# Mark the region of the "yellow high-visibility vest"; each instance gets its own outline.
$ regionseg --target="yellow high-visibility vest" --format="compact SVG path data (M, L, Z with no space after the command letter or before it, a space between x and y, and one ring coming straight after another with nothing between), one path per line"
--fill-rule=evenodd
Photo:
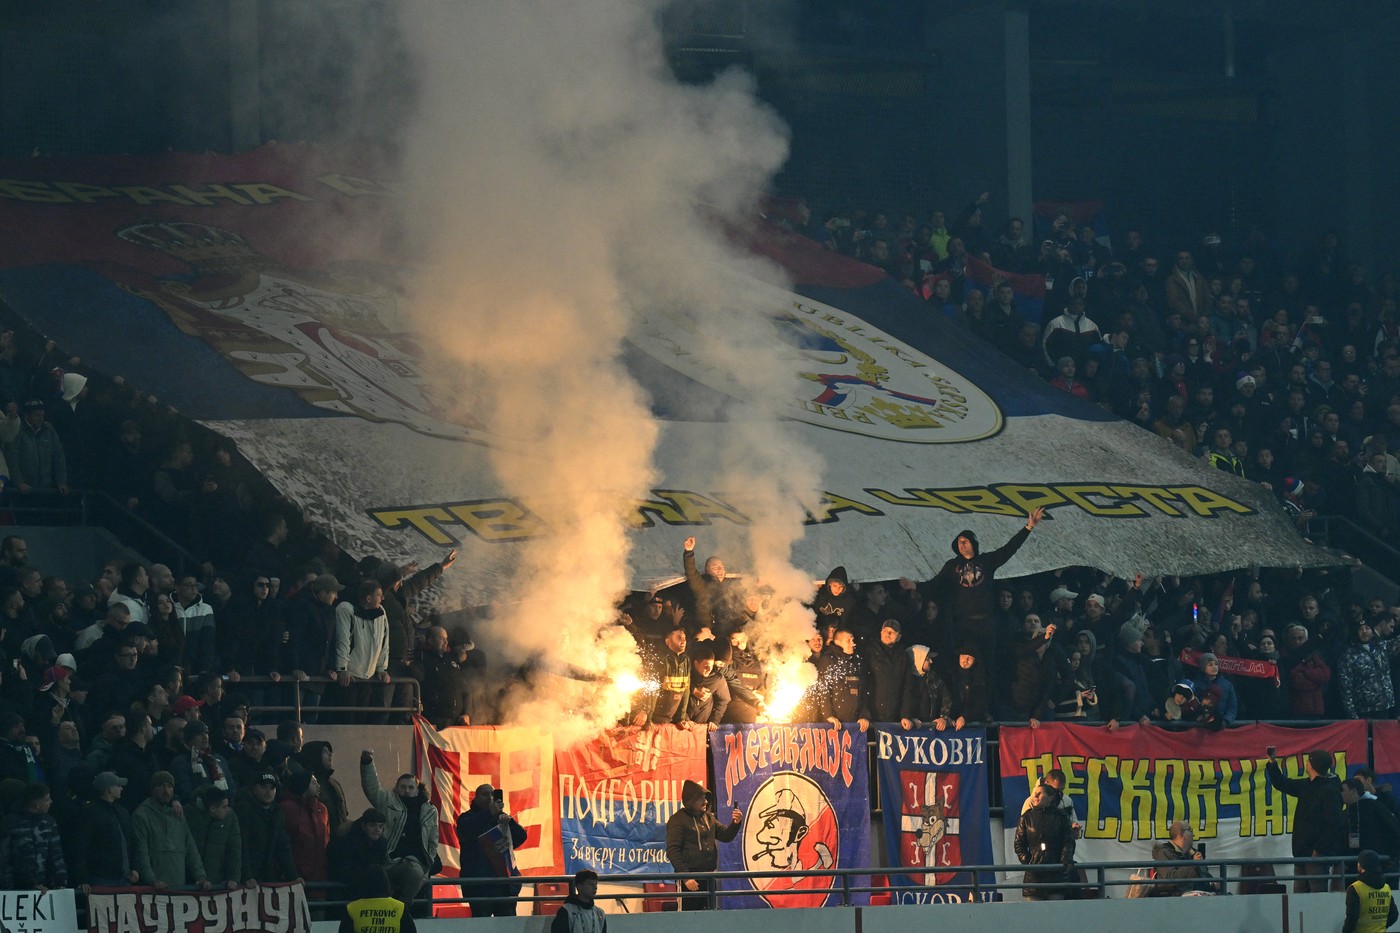
M353 922L356 933L399 933L406 910L405 906L402 902L391 897L358 899L347 904L347 910Z
M1350 886L1357 896L1360 907L1358 921L1355 929L1356 933L1382 933L1386 930L1392 901L1392 893L1388 884L1383 884L1378 888L1369 886L1360 880L1356 880Z

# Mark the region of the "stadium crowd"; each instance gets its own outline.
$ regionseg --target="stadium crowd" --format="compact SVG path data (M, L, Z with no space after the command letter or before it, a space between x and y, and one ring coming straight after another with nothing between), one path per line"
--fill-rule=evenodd
M106 883L216 884L334 877L358 864L432 855L405 825L417 787L365 788L378 809L351 821L328 742L302 742L304 722L405 722L416 701L434 726L501 723L509 685L532 671L501 665L457 618L439 617L427 597L456 554L425 568L343 553L251 468L234 447L117 376L102 376L16 322L0 332L4 505L15 510L60 506L77 490L97 490L160 531L149 549L169 564L116 558L71 582L51 573L20 533L0 540L0 866L11 889ZM1161 257L1130 229L1120 250L1061 216L1037 248L1014 218L996 236L983 229L981 197L952 221L856 213L811 231L829 247L881 266L958 323L1064 390L1120 413L1221 469L1270 485L1306 535L1319 514L1349 516L1383 540L1394 538L1400 463L1388 451L1400 441L1400 334L1393 277L1372 285L1329 232L1291 264L1263 237L1228 251L1217 234ZM1119 580L1082 566L1003 582L995 574L1040 520L1035 514L1009 541L983 544L969 531L955 538L946 567L931 580L852 581L838 566L813 590L809 661L817 678L790 719L898 723L904 728L1050 719L1221 728L1243 719L1306 720L1395 716L1400 606L1353 597L1352 567ZM709 728L767 718L774 686L760 639L769 598L760 582L727 573L722 555L699 562L693 538L677 558L684 583L626 597L616 620L634 636L648 673L627 720ZM1047 326L1021 318L1010 279L984 296L967 278L968 254L1016 276L1043 275ZM294 682L302 700L301 723L268 707L287 707Z
M1400 530L1400 462L1391 452L1400 442L1400 322L1394 273L1371 278L1365 266L1348 259L1337 231L1329 229L1292 255L1256 227L1234 246L1213 229L1178 250L1156 249L1141 228L1129 227L1113 240L1089 223L1074 224L1065 212L1054 216L1043 239L1035 240L1021 218L1012 217L995 231L983 220L991 198L986 192L955 214L934 209L923 224L907 211L894 223L885 212L860 210L832 214L810 230L806 208L777 218L838 252L877 266L956 323L1063 391L1105 408L1167 439L1213 466L1270 486L1305 536L1326 533L1314 517L1342 515L1389 544Z

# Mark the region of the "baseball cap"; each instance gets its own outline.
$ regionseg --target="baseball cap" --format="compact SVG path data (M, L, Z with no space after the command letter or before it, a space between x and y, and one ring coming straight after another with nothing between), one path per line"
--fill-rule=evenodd
M271 784L280 788L280 779L275 771L269 770L265 770L260 772L254 782L254 784Z
M172 773L168 771L157 771L152 776L150 784L152 788L162 785L169 785L173 786L175 782Z
M94 790L100 793L114 786L125 787L128 783L128 779L120 777L115 773L111 771L104 771L97 774L93 779L92 785Z
M341 583L333 574L322 574L315 579L311 585L312 592L325 592L330 591L339 592L345 589L345 585Z
M191 710L204 705L204 700L197 700L193 697L187 694L175 698L175 702L171 704L171 709L175 710L175 716L183 716Z
M1062 586L1053 590L1050 594L1050 601L1055 602L1065 598L1074 599L1078 598L1078 593L1069 590L1068 588Z

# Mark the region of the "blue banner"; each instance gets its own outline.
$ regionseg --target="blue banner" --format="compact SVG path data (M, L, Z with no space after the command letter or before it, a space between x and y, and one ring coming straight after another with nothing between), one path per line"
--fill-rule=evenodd
M895 903L933 903L970 901L973 873L960 870L962 865L986 865L995 863L990 832L985 729L975 728L942 732L927 730L904 731L896 724L877 724L877 765L886 844L886 860ZM978 881L992 884L994 872L980 872ZM980 895L983 900L999 899L989 890ZM900 891L898 886L936 889Z
M856 726L762 724L724 727L710 735L716 779L716 809L723 821L735 806L743 811L742 829L734 842L719 845L720 871L786 871L788 876L729 881L721 886L726 890L753 891L751 896L723 897L724 908L817 907L841 904L839 877L804 875L805 871L869 866L869 793L866 755L867 735ZM868 877L851 877L851 886L868 887ZM868 894L852 895L850 904L868 904Z
M560 825L564 872L569 875L585 868L608 874L671 871L664 842L667 819L681 807L681 789L685 780L705 784L705 732L700 729L681 730L670 726L644 731L610 731L556 752L555 764L559 786Z

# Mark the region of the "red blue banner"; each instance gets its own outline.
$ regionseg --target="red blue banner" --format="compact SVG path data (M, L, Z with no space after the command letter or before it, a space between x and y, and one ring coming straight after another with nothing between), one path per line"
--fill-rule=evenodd
M953 903L971 900L972 872L962 871L960 866L994 864L988 809L988 782L985 729L966 729L954 732L904 731L896 724L878 724L876 737L878 778L884 826L886 858L895 903ZM993 882L993 872L984 872L978 881ZM899 886L924 889L902 891ZM983 899L994 899L989 890Z
M682 806L681 791L684 780L706 784L705 731L664 726L650 731L615 730L559 751L554 759L559 791L559 824L563 847L563 870L568 875L587 868L604 874L672 871L666 856L665 835L667 819Z
M720 903L726 908L758 908L819 907L839 904L840 879L804 872L869 866L870 860L867 734L856 726L762 724L724 727L710 735L714 763L716 810L723 821L735 806L744 812L740 835L732 842L719 844L720 871L786 872L780 876L723 882L723 889L753 891L751 896L725 896ZM850 904L868 904L868 894L851 895ZM851 878L851 886L868 887L868 878Z
M1049 770L1057 768L1066 773L1066 788L1085 833L1075 849L1078 861L1114 861L1151 858L1152 845L1169 838L1168 828L1175 819L1189 822L1211 857L1263 860L1288 856L1296 800L1268 786L1264 773L1268 746L1275 746L1286 776L1302 777L1304 756L1317 748L1333 753L1336 773L1345 778L1367 762L1367 723L1357 720L1307 728L1249 725L1217 732L1197 728L1171 730L1155 726L1129 726L1110 732L1106 728L1047 722L1038 728L1004 727L1000 732L1000 761L1008 852L1020 811L1032 788Z

